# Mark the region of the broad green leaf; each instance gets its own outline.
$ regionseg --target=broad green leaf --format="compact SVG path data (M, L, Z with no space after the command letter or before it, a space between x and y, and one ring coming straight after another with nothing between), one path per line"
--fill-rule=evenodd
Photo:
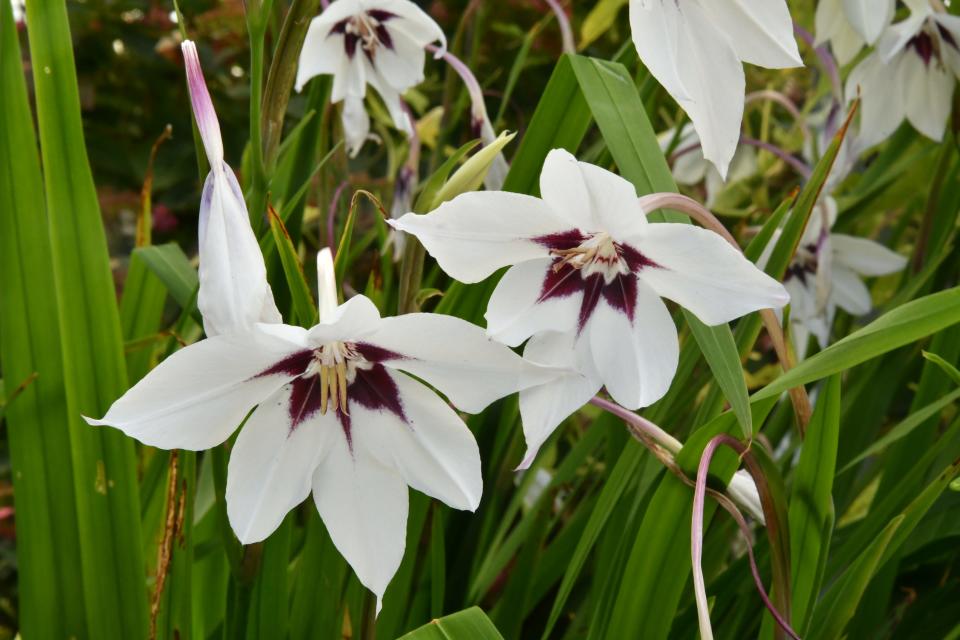
M477 607L472 608L437 619L424 626L401 637L400 640L503 640L503 637L482 610Z
M840 376L836 375L829 379L820 394L803 442L799 461L794 474L789 511L789 522L791 538L791 565L793 573L792 622L795 630L802 635L806 632L815 599L820 590L832 530L834 508L831 493L836 462L840 425Z
M753 400L774 397L792 387L814 381L848 369L882 354L935 333L960 321L960 287L955 287L907 303L885 314L862 329L858 330L804 361L753 395Z
M149 371L152 358L160 339L158 335L167 294L166 287L147 266L139 254L133 253L131 257L121 301L120 313L123 338L128 345L135 343L126 349L127 370L131 382L136 383Z

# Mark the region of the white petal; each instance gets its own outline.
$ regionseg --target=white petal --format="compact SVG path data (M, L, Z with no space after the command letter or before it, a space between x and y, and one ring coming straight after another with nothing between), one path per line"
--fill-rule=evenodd
M659 295L670 299L687 308L708 325L721 324L759 309L783 307L790 299L782 285L761 271L716 233L688 224L660 223L649 225L643 234L635 236L627 242L659 266L642 268L638 278L654 289Z
M676 370L679 356L679 345L676 328L666 307L657 294L643 282L639 280L634 318L632 324L625 314L614 309L604 302L598 304L585 329L595 367L607 390L616 402L629 409L648 406L661 398L669 388Z
M541 170L539 181L541 196L555 215L563 220L571 227L589 231L598 231L602 229L602 222L596 215L591 203L591 198L580 163L574 156L564 149L553 149L548 153Z
M479 282L504 266L548 256L547 247L535 241L536 238L570 230L570 226L556 216L542 200L529 196L506 192L467 192L443 204L432 213L421 215L410 213L395 221L388 221L394 228L415 235L447 274L460 281L468 283Z
M906 258L882 245L869 239L835 233L831 235L834 263L848 268L864 276L878 276L887 275L902 270L907 264Z
M575 328L582 299L582 293L561 297L548 297L542 300L544 280L553 263L552 259L544 258L520 263L510 268L501 279L490 298L485 315L488 333L497 340L510 346L517 346L533 334L542 331L566 331ZM581 278L579 271L571 271L569 278Z
M843 0L843 7L853 29L869 44L875 43L884 29L892 21L895 5L895 0Z
M800 361L804 360L809 347L809 341L811 333L805 324L803 320L791 318L790 325L790 331L795 353L796 359Z
M242 193L234 175L225 163L208 174L201 201L199 228L199 288L197 304L204 320L205 333L209 336L246 329L256 322L280 322L281 318L273 300L272 291L267 281L264 260L251 226Z
M848 97L858 96L858 88L862 98L860 112L860 138L864 149L887 139L896 129L905 117L905 91L900 70L904 54L896 58L889 63L884 63L878 52L874 52L861 61L848 76L845 92Z
M638 196L632 183L605 169L588 163L580 162L580 167L588 192L593 216L601 225L600 229L604 230L614 238L625 237L640 230L648 224L643 210L638 202Z
M380 86L387 87L396 92L402 92L422 82L424 78L425 51L422 45L412 41L404 34L390 28L390 21L387 26L389 32L396 34L393 40L393 49L382 47L378 48L372 64L373 73L368 75L368 81L374 85L374 75L378 78Z
M906 19L887 28L876 43L876 52L884 62L889 62L897 55L903 52L912 38L920 32L929 14L921 12L922 13L913 13Z
M330 33L333 23L323 13L311 21L299 56L295 87L297 91L301 91L306 82L317 75L334 74L340 69L346 54L343 34ZM338 5L344 0L338 0Z
M652 74L675 100L685 99L689 100L693 97L685 85L687 80L681 73L681 59L686 53L681 43L685 36L680 33L687 27L679 3L660 0L648 0L647 2L635 1L629 3L629 15L632 39L642 61Z
M370 119L365 107L363 97L347 96L344 100L341 117L347 149L350 157L355 157L369 137L370 125Z
M349 57L344 55L339 57L340 65L334 73L333 84L331 90L331 102L336 103L349 97L362 99L366 93L366 67L362 56Z
M369 336L366 341L375 346L397 353L401 357L384 361L385 366L405 371L424 380L444 393L455 406L469 413L477 413L493 401L532 385L542 383L558 375L555 371L528 363L505 346L490 339L481 328L455 317L438 314L415 313L383 319L377 331Z
M112 405L101 420L86 419L89 424L114 426L147 445L168 449L204 450L224 442L255 405L285 384L292 375L258 375L291 355L305 349L305 330L285 326L284 338L277 329L269 333L257 330L208 338L178 351L162 362Z
M473 511L479 506L482 491L481 461L478 447L473 435L454 410L433 391L402 373L392 373L391 377L397 385L405 420L388 411L372 411L365 409L353 409L352 420L355 447L367 451L382 464L397 471L409 486L441 501L453 508Z
M682 79L687 96L670 92L690 117L700 138L704 157L712 163L724 178L739 140L743 110L745 81L742 65L729 40L704 13L699 4L686 2L680 6L669 0L664 6L677 13L676 49L683 54L669 63L676 65L676 75ZM659 36L651 34L648 26L643 33L653 39L641 48L637 38L636 23L634 27L634 40L643 61L662 84L664 80L655 69L664 67L661 50L653 48Z
M569 368L570 372L562 375L555 380L520 392L520 409L527 450L523 460L518 468L528 468L536 456L540 448L561 422L588 402L603 387L588 352L582 358L577 352L575 332L560 333L551 331L535 335L528 342L524 350L524 357L540 364ZM585 339L580 345L588 346Z
M933 59L927 64L917 55L907 51L902 72L905 79L906 116L913 126L924 135L935 141L941 141L946 127L946 122L951 110L955 79L953 74Z
M357 575L359 581L377 596L377 613L381 607L383 594L399 566L404 553L408 507L408 490L406 482L396 471L383 465L361 448L356 448L352 453L347 449L346 439L334 443L330 452L314 473L313 494L318 510L335 546Z
M290 389L287 385L262 402L246 422L231 451L228 469L226 492L227 511L230 523L239 540L244 544L251 544L265 539L278 527L288 512L306 499L310 492L314 472L330 444L342 428L332 412L322 415L316 414L291 429L290 410Z
M852 315L858 316L868 313L872 307L872 302L869 290L856 273L846 268L834 268L832 272L831 300L837 305Z
M842 7L843 0L821 0L817 5L815 17L816 43L817 47L828 40L839 65L845 65L851 61L863 47L865 43L859 34L852 27Z
M335 267L332 253L329 248L324 248L318 252L317 257L318 299L319 321L323 323L331 323L339 303L336 281Z
M407 0L377 0L374 2L370 2L366 9L380 9L395 14L398 18L392 19L385 23L391 32L400 31L408 39L421 47L435 41L439 41L442 48L446 47L445 35L439 25L427 14L414 3Z
M329 342L363 338L377 329L381 321L379 311L370 299L363 295L357 295L337 307L319 324L309 330L308 337L310 344L318 347Z
M723 2L704 2L702 6L716 29L726 35L740 60L768 68L785 68L803 65L794 36L793 23L785 0L727 0Z
M374 88L380 96L392 118L395 127L408 135L411 133L410 121L408 116L403 107L400 91L389 84L384 78L379 71L375 71L371 69L367 76L367 80ZM365 63L369 66L369 61Z

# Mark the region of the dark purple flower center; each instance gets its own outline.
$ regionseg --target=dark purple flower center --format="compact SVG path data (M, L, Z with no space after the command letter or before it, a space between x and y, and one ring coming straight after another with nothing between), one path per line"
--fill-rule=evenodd
M392 36L384 24L397 16L389 11L373 9L344 19L334 24L328 35L338 34L344 36L344 46L347 56L352 59L359 45L370 62L374 63L377 52L381 45L393 51L394 47Z
M261 372L256 377L275 375L295 376L288 385L290 391L288 413L291 432L317 413L324 414L329 408L335 412L352 450L352 441L350 408L359 407L373 411L388 411L408 423L396 383L382 362L405 358L400 354L366 343L335 343L316 349L307 349L294 353Z
M549 249L554 261L545 276L538 301L542 302L551 299L583 294L578 317L578 333L582 331L601 299L633 322L638 292L637 274L644 268L663 268L629 245L613 241L606 233L585 234L577 229L565 232L536 237L533 241Z
M907 42L907 49L912 48L923 61L925 65L929 66L930 62L935 59L938 64L943 64L943 53L941 49L944 44L960 52L960 48L952 34L941 25L932 19L929 19L922 30Z

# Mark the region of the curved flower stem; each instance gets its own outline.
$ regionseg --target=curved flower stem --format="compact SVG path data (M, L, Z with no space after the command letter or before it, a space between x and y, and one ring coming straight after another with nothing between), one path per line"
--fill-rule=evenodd
M562 37L564 53L576 54L576 49L573 32L568 18L563 8L558 0L545 0L555 15L559 24Z
M638 199L645 212L663 208L679 211L689 216L705 228L719 234L738 251L743 251L737 242L722 223L706 208L691 198L675 193L666 192L651 194ZM772 309L761 309L760 314L765 327L771 339L779 361L784 372L789 371L793 366L781 325ZM801 433L803 433L812 413L810 400L803 385L790 389L790 397L800 424Z
M806 179L809 179L812 174L812 169L804 162L774 144L764 141L741 135L740 142L769 152L776 156L788 164Z
M843 91L837 64L835 60L825 45L817 46L813 35L798 23L794 22L794 31L795 35L808 45L818 58L824 71L827 75L830 81L833 93L838 102L842 101Z
M746 461L755 482L760 483L764 479L757 466L748 455L750 449L728 434L720 434L711 439L704 449L698 468L694 493L693 514L691 524L691 554L695 595L701 636L705 640L713 638L706 593L704 577L702 572L703 520L708 474L711 460L719 447L725 445L733 449ZM799 637L790 626L788 622L771 601L762 583L752 552L752 548L748 545L752 573L759 593L765 605L780 627L794 640L799 640ZM719 503L733 515L742 532L748 535L749 531L742 516L735 508L732 512L723 501ZM765 512L768 505L764 503Z
M327 233L327 246L335 256L337 246L335 239L335 221L339 203L343 190L349 186L349 182L345 180L338 185L328 208L327 223L326 229Z
M745 98L745 106L755 102L767 101L771 101L783 107L793 118L796 124L801 130L805 138L809 138L811 134L804 117L799 109L790 98L778 91L770 89L766 89L748 93Z
M681 449L683 444L654 423L628 410L616 403L599 397L594 397L588 402L622 419L632 427L641 432L651 440L671 454L676 455Z

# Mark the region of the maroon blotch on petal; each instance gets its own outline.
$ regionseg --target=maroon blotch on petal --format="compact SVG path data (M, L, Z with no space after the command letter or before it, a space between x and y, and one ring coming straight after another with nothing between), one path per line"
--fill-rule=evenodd
M407 357L394 351L369 343L359 342L354 344L354 348L366 361L377 363L389 360L403 360Z
M531 238L532 241L551 250L569 250L577 247L587 239L587 236L577 229L570 230Z
M316 375L306 377L298 377L291 382L290 404L288 410L290 421L290 431L294 430L302 423L320 411L321 407L321 378Z
M292 354L288 356L254 376L256 378L274 375L299 376L304 373L314 356L313 350L306 349Z

